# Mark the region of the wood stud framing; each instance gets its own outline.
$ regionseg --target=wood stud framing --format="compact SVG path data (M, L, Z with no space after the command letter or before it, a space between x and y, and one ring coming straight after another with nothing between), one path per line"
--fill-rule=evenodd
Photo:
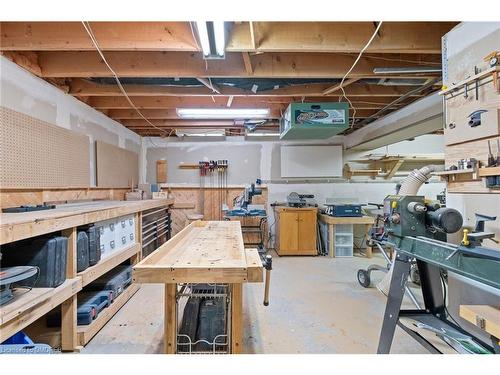
M316 83L291 85L272 90L254 92L224 85L214 85L210 78L260 78L269 79L316 78L338 80L342 78L373 31L373 24L368 22L236 22L231 24L224 60L204 60L197 41L193 37L189 22L92 22L92 29L109 63L121 78L159 78L163 77L196 78L200 83L199 87L129 84L124 85L128 94L149 120L178 120L174 108L182 107L227 108L229 102L231 108L271 108L271 118L277 119L290 102L303 101L338 101L340 95L338 83ZM123 120L138 118L113 116L113 111L132 109L115 84L106 85L88 81L90 77L111 77L111 73L102 62L80 22L1 22L0 50L3 55L34 74L43 78L84 102L129 127ZM357 110L378 109L411 91L415 86L389 86L363 83L362 79L401 78L435 78L434 74L376 75L372 72L375 67L412 67L425 65L441 66L441 37L457 23L451 22L385 22L380 32L342 86ZM145 123L139 128L130 128L143 136L160 132ZM409 97L402 105L408 104L427 93ZM182 128L195 127L195 123L184 121ZM148 111L153 109L165 111L153 113ZM234 124L227 124L226 129L234 128Z

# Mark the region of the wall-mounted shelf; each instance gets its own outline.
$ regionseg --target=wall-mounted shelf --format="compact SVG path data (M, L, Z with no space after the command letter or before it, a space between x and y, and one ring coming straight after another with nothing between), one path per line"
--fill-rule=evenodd
M485 167L479 169L479 176L481 177L496 176L500 176L500 167Z
M467 181L473 181L480 180L477 169L466 169L462 170L456 170L436 172L432 174L440 177L448 182Z

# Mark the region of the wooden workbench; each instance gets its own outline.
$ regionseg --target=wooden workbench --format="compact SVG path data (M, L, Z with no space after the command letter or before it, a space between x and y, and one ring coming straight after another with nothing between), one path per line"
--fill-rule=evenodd
M335 226L343 224L362 225L365 227L365 235L368 239L370 229L374 223L374 218L369 216L355 217L334 217L324 214L319 214L318 217L320 222L326 223L328 226L329 247L328 251L330 257L335 257L334 239L335 233ZM372 248L365 245L365 253L366 257L371 258L372 256ZM362 242L366 245L366 240Z
M229 284L231 296L231 321L229 326L231 331L230 353L240 353L242 344L242 284L246 282L263 282L263 268L257 249L244 249L240 223L236 221L195 221L185 228L157 250L133 267L133 281L137 283L165 283L165 352L171 354L176 353L178 320L177 301L178 285L186 283L218 283Z
M85 345L114 314L138 289L136 285L131 286L114 301L113 305L90 324L86 326L77 326L77 293L85 286L128 259L134 264L141 259L141 216L143 211L172 205L174 201L166 199L131 201L101 201L73 204L58 205L55 209L22 213L1 213L0 218L0 244L5 244L32 237L60 231L68 238L66 281L56 288L35 288L18 296L14 301L0 307L0 343L17 332L24 329L56 307L61 305L62 314L61 329L61 349L67 351L72 351L78 346ZM77 227L83 225L132 214L135 214L135 233L136 243L114 253L92 266L81 272L77 272Z

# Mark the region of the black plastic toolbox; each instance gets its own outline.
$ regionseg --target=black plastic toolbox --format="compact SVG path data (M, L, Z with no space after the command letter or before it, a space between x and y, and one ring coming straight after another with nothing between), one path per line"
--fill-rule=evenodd
M183 315L181 325L179 332L177 350L179 352L185 353L190 352L194 350L194 346L190 345L196 341L196 335L198 323L199 308L200 306L201 298L197 297L190 297L187 302L183 312Z
M196 340L204 340L213 344L211 345L204 342L200 342L196 344L195 349L197 352L208 351L214 351L213 343L223 344L227 342L227 337L222 335L226 335L226 315L225 300L222 298L208 298L203 300L200 304L197 329Z
M2 267L23 266L35 266L39 268L39 274L24 280L17 284L28 287L56 287L62 284L66 279L67 247L67 237L58 236L52 237L45 236L27 240L19 241L2 246Z
M112 270L94 281L85 287L83 291L92 291L111 290L113 293L113 298L115 298L121 294L132 281L132 265L121 265L116 267Z
M82 231L78 231L77 236L77 272L81 272L88 268L90 264L89 263L89 242L88 237L86 232Z

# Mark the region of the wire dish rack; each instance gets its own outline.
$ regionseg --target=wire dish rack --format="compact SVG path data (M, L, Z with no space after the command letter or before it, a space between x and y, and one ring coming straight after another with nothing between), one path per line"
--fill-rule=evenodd
M231 330L231 303L230 288L229 284L213 284L190 283L186 284L179 284L176 296L177 310L177 334L176 345L178 354L229 354L231 346L231 338L230 334Z

